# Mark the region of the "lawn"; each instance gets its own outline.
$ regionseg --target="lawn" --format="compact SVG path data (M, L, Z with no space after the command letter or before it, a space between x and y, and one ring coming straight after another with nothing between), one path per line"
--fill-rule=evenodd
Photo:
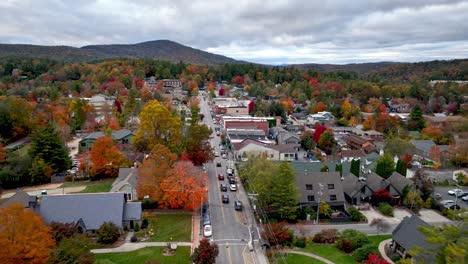
M192 214L153 214L148 217L150 224L148 229L152 229L154 235L147 241L156 242L166 242L171 241L187 242L191 242ZM136 236L142 236L145 231L139 231Z
M368 236L368 238L370 242L373 246L378 247L381 241L391 238L392 238L392 235L370 235L372 236Z
M64 183L59 187L63 188L70 187L82 186L86 186L86 188L78 193L91 193L104 192L108 192L111 190L112 184L114 180L112 179L105 179L107 180L95 181L86 181L70 182L66 182Z
M283 264L305 264L303 263L312 264L324 264L324 262L318 260L307 256L296 254L288 253L284 259L279 257L277 257L278 261L278 263Z
M95 254L95 259L94 264L124 264L145 263L151 260L156 260L162 264L177 264L181 263L186 264L190 263L190 247L178 247L175 256L165 256L162 254L165 247L149 247L141 249L135 251L119 253L115 253Z

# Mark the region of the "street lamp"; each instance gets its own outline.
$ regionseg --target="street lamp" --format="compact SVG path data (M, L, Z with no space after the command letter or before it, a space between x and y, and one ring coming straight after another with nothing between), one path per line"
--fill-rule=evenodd
M317 192L318 196L318 201L316 217L316 223L317 225L319 221L319 217L320 203L321 197L323 193L322 191L323 189L323 184L321 183L319 183L319 191Z

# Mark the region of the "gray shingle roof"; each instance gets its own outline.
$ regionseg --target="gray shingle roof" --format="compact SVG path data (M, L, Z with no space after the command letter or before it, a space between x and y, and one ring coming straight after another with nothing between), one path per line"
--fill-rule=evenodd
M114 140L119 140L129 135L133 135L133 132L127 129L121 129L123 130L112 131L112 133L111 135ZM94 132L90 134L83 138L84 139L97 139L106 135L104 133L100 131L98 132Z
M142 209L141 202L129 202L125 204L124 211L124 215L123 220L141 220L142 213Z
M20 203L23 207L27 208L35 205L38 197L30 195L21 189L18 188L16 191L17 192L6 201L0 205L0 207L5 207L17 202L18 203Z
M411 142L415 147L417 149L423 151L425 155L428 155L429 152L432 147L437 145L431 140L410 140L410 144Z
M371 172L365 177L367 186L374 192L378 190L387 188L390 183L389 182L389 181L383 178L375 173Z
M398 192L402 193L402 192L406 185L412 186L414 185L413 181L405 177L397 172L393 172L391 176L387 179L395 188Z
M350 173L348 175L344 177L342 184L344 192L345 193L350 197L355 197L359 192L360 194L361 189L365 184L365 183L359 180L354 174Z
M321 168L326 165L329 169L329 171L335 171L335 168L337 163L335 162L316 162L296 161L289 162L293 168L296 172L297 173L302 173L307 172L309 173L320 172ZM349 173L350 169L350 162L344 162L342 163L343 167L343 175Z
M314 195L316 201L318 200L319 196L320 187L319 183L323 184L322 191L321 199L326 201L332 205L335 204L337 205L345 201L344 196L343 188L341 178L338 172L320 172L318 173L296 173L296 183L298 190L301 195L299 199L299 203L310 203L307 198L308 195ZM306 190L306 184L312 184L312 190ZM336 195L336 201L330 201L330 195ZM334 184L334 189L328 189L328 184Z
M416 246L423 248L433 248L436 246L433 244L431 244L425 241L425 235L417 229L421 226L430 226L416 215L411 215L411 217L406 216L394 230L392 233L393 237L393 240L397 242L401 246L407 250L411 250Z
M136 168L119 168L119 172L118 176L115 180L112 185L112 187L110 192L117 192L126 184L130 184L133 188L137 189L138 171Z
M76 222L81 218L88 229L98 229L103 222L110 221L122 229L122 221L124 214L124 193L88 193L86 194L47 195L42 197L40 213L47 224L54 221L56 222L67 223Z

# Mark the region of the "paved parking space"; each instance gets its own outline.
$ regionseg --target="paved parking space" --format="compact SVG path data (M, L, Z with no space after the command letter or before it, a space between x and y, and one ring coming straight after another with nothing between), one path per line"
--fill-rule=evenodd
M451 200L455 201L456 199L457 198L453 195L449 195L448 193L448 189L449 190L456 188L462 189L463 191L468 192L468 187L443 187L435 186L434 189L434 193L437 193L441 195L442 197L441 201L442 200ZM467 208L468 210L468 202L463 201L461 198L458 198L457 200L457 204L462 208Z
M377 210L371 207L371 209L367 211L361 211L367 218L369 223L376 218L380 218L386 220L390 224L398 224L402 221L404 217L409 216L412 214L409 210L401 208L394 208L394 217L388 217L383 215ZM441 215L438 211L430 209L421 209L419 213L419 217L423 220L428 223L441 223L450 222L449 219Z

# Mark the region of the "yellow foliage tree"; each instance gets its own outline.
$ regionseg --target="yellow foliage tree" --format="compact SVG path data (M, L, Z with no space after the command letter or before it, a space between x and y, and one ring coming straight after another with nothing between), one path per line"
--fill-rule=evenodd
M41 264L46 263L55 243L50 234L50 228L44 224L41 218L28 209L23 208L18 202L4 208L0 209L0 263L31 264Z
M345 99L342 104L341 107L341 113L343 117L348 118L350 114L351 107L352 107L348 100L346 99Z

